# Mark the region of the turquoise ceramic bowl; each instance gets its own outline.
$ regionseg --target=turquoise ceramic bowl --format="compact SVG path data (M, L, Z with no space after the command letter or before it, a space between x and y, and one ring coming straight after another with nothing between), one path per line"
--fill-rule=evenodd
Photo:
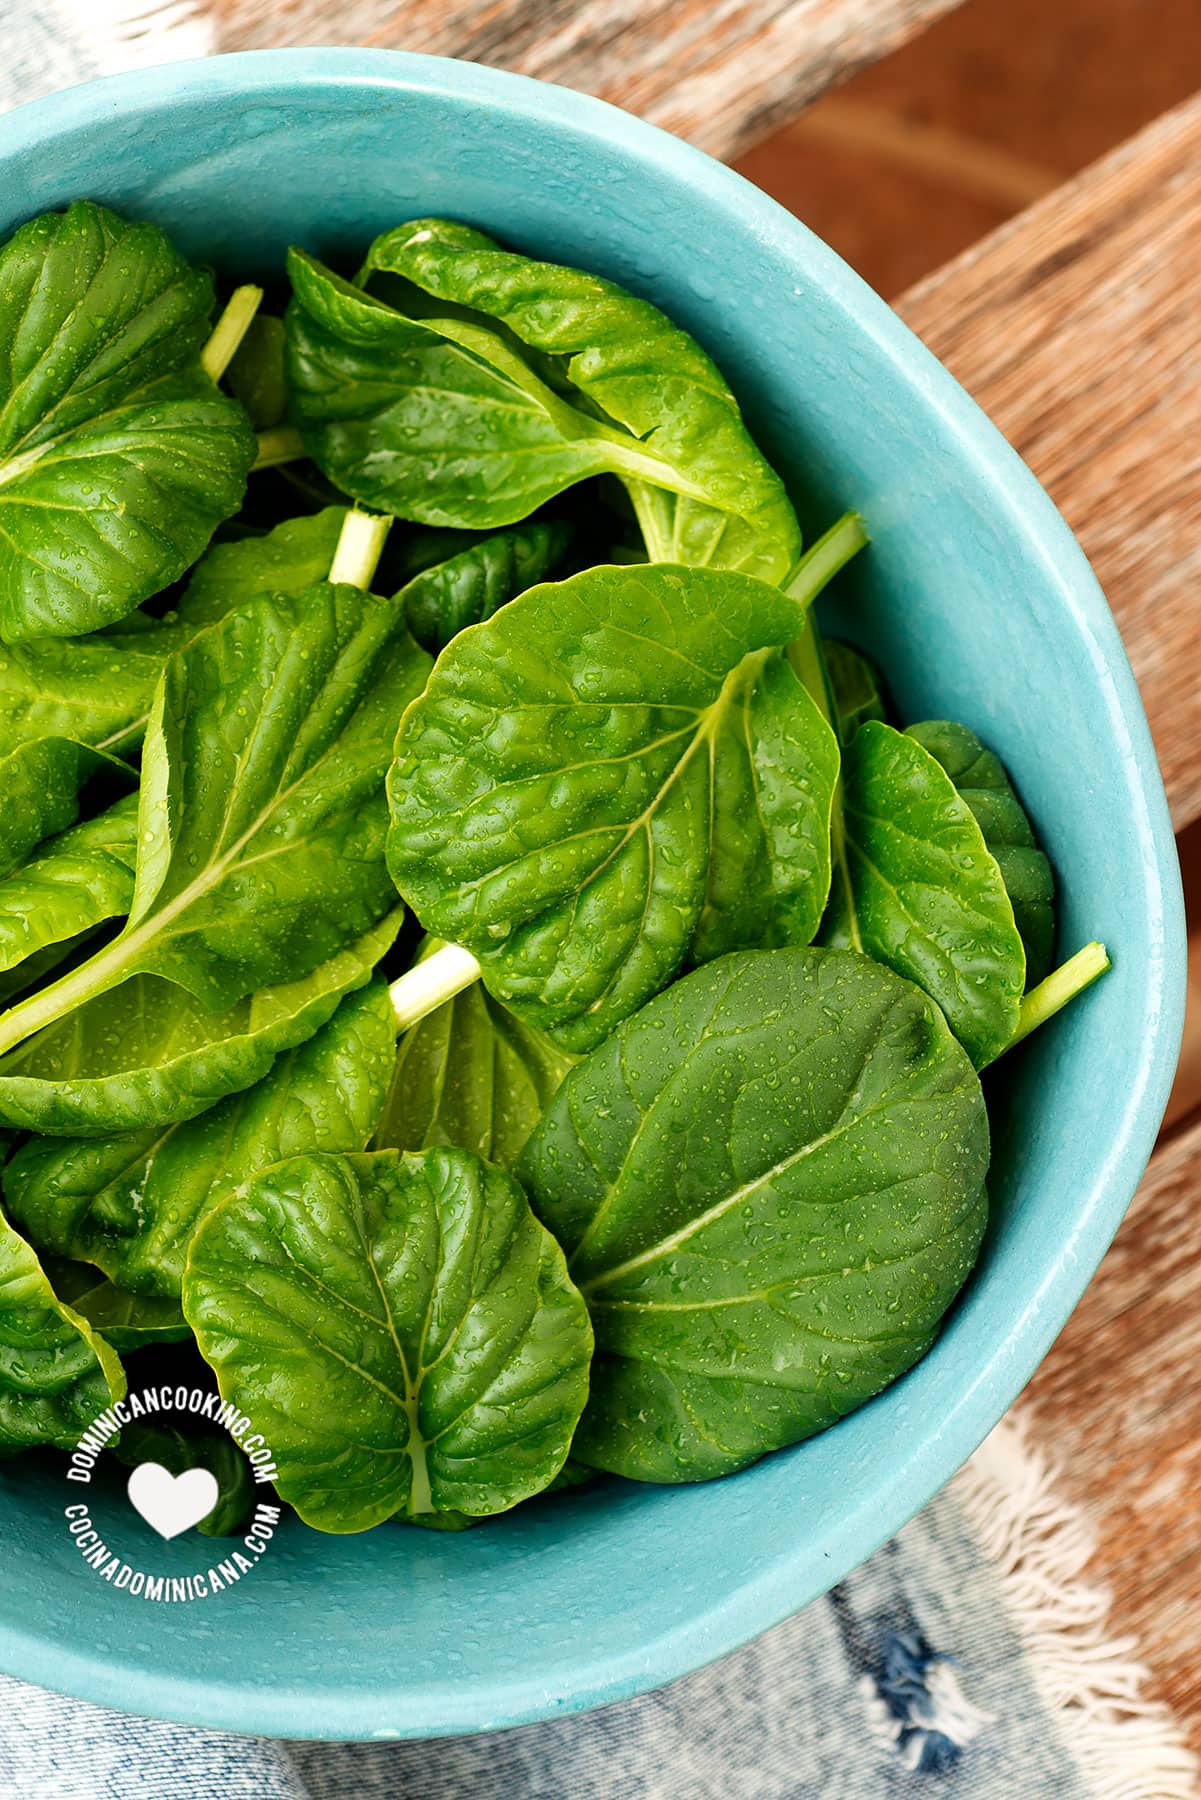
M200 1604L155 1609L112 1590L82 1567L62 1528L63 1480L9 1464L0 1477L0 1669L116 1707L253 1733L359 1738L476 1732L613 1701L670 1680L731 1649L818 1596L887 1538L953 1474L1011 1403L1066 1320L1122 1217L1152 1146L1178 1050L1184 971L1183 922L1173 838L1147 726L1115 626L1080 551L1045 494L982 414L890 311L804 227L724 167L597 101L478 67L398 54L318 50L262 54L152 70L62 94L0 120L0 235L31 215L85 195L162 223L186 252L241 274L278 270L289 242L350 260L375 232L415 214L459 215L529 252L599 270L662 305L715 355L812 527L852 504L867 513L875 546L840 598L845 625L878 653L905 717L961 716L1004 755L1060 874L1062 951L1098 935L1112 947L1113 973L1030 1043L995 1082L994 1222L980 1267L930 1356L889 1392L827 1434L725 1481L675 1490L607 1482L459 1536L389 1529L342 1540L290 1527L249 1580ZM128 1507L116 1489L93 1505L105 1534L128 1547Z

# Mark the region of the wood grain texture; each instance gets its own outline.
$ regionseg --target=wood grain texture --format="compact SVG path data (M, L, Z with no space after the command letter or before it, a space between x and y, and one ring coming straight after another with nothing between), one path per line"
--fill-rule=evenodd
M1157 1688L1201 1752L1201 1380L1201 1115L1200 1108L1166 1134L1107 1258L1021 1402L1031 1412L1034 1439L1058 1459L1058 1491L1083 1506L1100 1539L1089 1575L1112 1588L1114 1635L1133 1632Z
M331 0L217 0L219 48L229 50L337 42L458 56L564 84L609 100L677 133L717 156L731 157L790 118L823 91L885 55L961 0L348 0L336 10L336 30L331 30Z
M1107 592L1139 679L1178 828L1201 814L1201 304L1201 96L1156 122L1136 138L907 294L898 309L992 416L1046 485L1080 538Z

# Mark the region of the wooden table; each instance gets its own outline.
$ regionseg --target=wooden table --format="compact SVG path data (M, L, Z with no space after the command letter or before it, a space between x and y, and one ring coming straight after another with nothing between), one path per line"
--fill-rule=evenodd
M907 294L899 310L989 412L1055 497L1092 560L1122 629L1143 692L1178 830L1201 815L1201 95ZM1114 1589L1114 1632L1136 1631L1156 1687L1201 1745L1201 1383L1197 1369L1201 1282L1201 1108L1167 1131L1111 1253L1021 1404L1035 1409L1040 1440L1062 1459L1061 1489L1084 1502L1101 1535L1093 1572ZM674 130L717 155L731 157L844 76L885 54L958 0L344 0L332 34L328 0L222 0L223 49L338 41L436 51L499 64L597 93Z

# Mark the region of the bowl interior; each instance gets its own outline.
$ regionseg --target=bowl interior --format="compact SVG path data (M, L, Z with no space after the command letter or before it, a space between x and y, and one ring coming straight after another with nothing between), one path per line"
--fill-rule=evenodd
M875 546L838 593L837 618L880 659L906 720L944 714L969 721L1005 758L1059 872L1061 952L1099 935L1112 947L1114 972L1025 1048L995 1084L994 1222L980 1268L931 1355L894 1389L826 1435L723 1482L672 1491L607 1482L459 1536L389 1529L341 1541L287 1527L259 1568L234 1589L162 1615L84 1570L61 1522L70 1493L57 1468L9 1465L0 1476L0 1527L7 1559L0 1613L0 1666L19 1676L133 1710L239 1729L302 1736L433 1735L498 1726L613 1699L679 1675L796 1610L870 1552L946 1480L1006 1408L1059 1329L1117 1225L1151 1145L1177 1050L1182 990L1182 928L1172 834L1142 711L1111 619L1074 542L1037 485L970 402L871 293L795 221L719 166L599 103L477 68L385 53L291 52L159 70L78 90L0 120L0 236L32 214L85 195L164 224L184 250L237 274L277 273L288 243L350 261L375 232L408 217L445 212L533 253L599 270L661 304L717 358L811 528L852 504L868 515ZM111 1547L147 1565L151 1545L115 1487L86 1496ZM183 1569L189 1551L156 1545L153 1566Z

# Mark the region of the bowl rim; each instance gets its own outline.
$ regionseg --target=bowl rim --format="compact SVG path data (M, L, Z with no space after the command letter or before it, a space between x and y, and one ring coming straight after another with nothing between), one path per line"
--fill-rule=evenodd
M827 1547L835 1578L864 1560L930 1500L968 1458L1021 1391L1073 1309L1121 1221L1152 1149L1175 1069L1183 1023L1187 944L1179 872L1166 798L1137 686L1103 593L1071 531L1034 475L962 387L881 298L800 221L735 172L670 134L602 100L543 81L457 59L410 52L332 46L255 51L162 65L92 81L28 103L0 117L0 159L43 152L56 137L201 95L247 99L285 83L299 89L363 87L477 103L494 112L552 120L579 137L638 156L650 175L667 174L742 212L774 246L801 259L854 329L874 342L938 415L962 454L1014 519L1087 645L1119 755L1144 802L1142 875L1149 944L1144 1050L1133 1086L1122 1099L1106 1159L1079 1205L1066 1256L1048 1267L1014 1324L1004 1352L975 1373L948 1416L915 1432L866 1500L850 1501ZM200 1674L187 1680L77 1649L0 1621L0 1668L25 1681L141 1715L266 1736L363 1740L452 1735L513 1726L611 1703L668 1683L729 1652L796 1612L814 1596L803 1550L785 1545L755 1579L619 1658L576 1650L561 1688L549 1696L544 1680L522 1674L487 1682L487 1702L454 1683L365 1679L354 1692L291 1687L285 1674L260 1687Z

